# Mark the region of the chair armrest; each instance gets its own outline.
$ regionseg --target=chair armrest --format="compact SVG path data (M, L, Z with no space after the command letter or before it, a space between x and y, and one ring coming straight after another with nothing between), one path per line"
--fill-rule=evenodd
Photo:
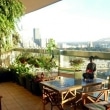
M109 89L100 89L96 90L84 92L82 93L94 93L96 92L107 91L108 93Z
M106 110L108 110L110 107L110 103L103 106L107 107L106 108Z

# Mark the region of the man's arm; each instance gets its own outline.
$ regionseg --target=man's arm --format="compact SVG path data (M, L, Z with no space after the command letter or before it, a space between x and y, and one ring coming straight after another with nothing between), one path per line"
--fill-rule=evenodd
M94 62L94 70L93 70L95 73L96 69L96 64Z

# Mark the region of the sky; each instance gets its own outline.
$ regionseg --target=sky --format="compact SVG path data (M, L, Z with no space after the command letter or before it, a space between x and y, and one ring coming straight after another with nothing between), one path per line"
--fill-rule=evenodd
M35 28L39 28L41 35L42 38L52 38L56 40L58 42L74 42L95 41L103 38L107 38L110 37L110 0L62 0L62 1L55 3L46 7L30 13L25 15L22 19L21 21L21 25L22 23L24 29L26 28L30 29Z

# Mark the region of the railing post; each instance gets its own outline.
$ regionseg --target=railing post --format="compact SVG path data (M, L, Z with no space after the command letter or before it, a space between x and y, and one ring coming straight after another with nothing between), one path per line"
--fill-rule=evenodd
M61 56L60 51L59 49L58 56L58 64L59 62L58 67L58 77L60 74L60 54Z
M107 77L108 81L108 89L110 89L110 76Z

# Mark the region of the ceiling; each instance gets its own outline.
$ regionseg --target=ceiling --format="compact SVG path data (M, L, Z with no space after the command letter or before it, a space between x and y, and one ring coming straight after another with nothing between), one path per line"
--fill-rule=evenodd
M44 7L50 5L59 1L62 1L60 0L20 0L24 5L26 8L26 13L29 13Z

